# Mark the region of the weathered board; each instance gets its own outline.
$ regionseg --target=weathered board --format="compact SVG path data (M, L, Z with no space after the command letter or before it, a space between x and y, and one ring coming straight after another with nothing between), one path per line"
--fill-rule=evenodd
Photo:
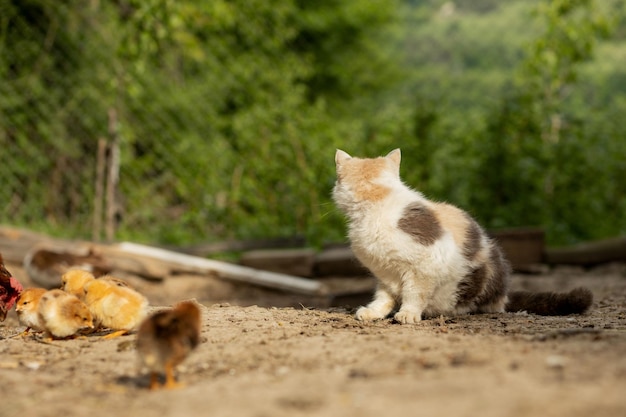
M564 264L588 266L611 262L626 261L626 237L617 237L615 238L607 239L589 242L569 247L547 249L545 253L545 261L550 264Z
M323 250L317 254L315 261L315 275L320 277L329 276L366 276L370 275L369 270L362 265L355 256L349 247L336 247Z
M311 248L302 248L300 249L277 249L255 250L244 252L239 259L239 263L244 266L269 271L302 277L314 277L314 270L316 251Z

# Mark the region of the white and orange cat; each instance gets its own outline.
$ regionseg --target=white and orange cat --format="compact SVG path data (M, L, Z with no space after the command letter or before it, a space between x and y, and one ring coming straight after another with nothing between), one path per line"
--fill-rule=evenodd
M372 302L356 311L356 319L365 321L385 318L395 310L394 320L401 323L417 323L424 317L484 312L524 311L545 315L562 315L584 313L592 303L592 293L584 288L577 288L568 293L551 293L509 292L510 268L499 247L466 212L449 204L434 202L404 184L399 175L401 153L398 148L386 156L371 159L353 157L339 149L335 156L337 179L333 192L334 203L347 215L349 226L349 237L354 255L377 277L378 285Z

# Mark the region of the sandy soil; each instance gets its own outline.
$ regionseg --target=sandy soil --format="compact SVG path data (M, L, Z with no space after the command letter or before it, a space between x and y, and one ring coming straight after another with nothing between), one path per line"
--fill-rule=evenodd
M146 389L147 378L138 371L133 335L107 341L96 337L44 344L32 337L11 337L22 331L13 311L0 327L0 416L109 416L113 415L154 416L394 416L622 416L626 415L626 265L608 265L588 271L563 267L540 276L515 276L515 288L567 290L582 284L593 290L596 301L591 312L585 316L544 317L522 314L494 314L437 318L414 325L400 325L388 320L367 324L355 321L352 308L313 308L267 307L268 303L280 303L280 298L252 297L256 293L248 291L246 297L237 297L234 288L191 278L173 278L162 284L138 284L156 306L195 297L204 305L202 343L178 370L178 379L187 386L178 390L152 392ZM256 306L233 305L243 300Z

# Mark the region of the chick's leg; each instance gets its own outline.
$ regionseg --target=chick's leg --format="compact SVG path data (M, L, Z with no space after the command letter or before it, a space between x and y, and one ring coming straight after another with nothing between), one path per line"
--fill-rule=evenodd
M168 362L165 366L166 380L164 386L167 389L175 389L183 387L183 384L176 382L174 375L174 367L172 363Z
M30 332L31 328L29 327L28 327L23 331L15 335L11 336L11 338L19 338L17 337L23 338L31 334Z
M112 339L117 337L122 336L128 333L128 330L119 330L101 337L103 338L101 339Z
M157 372L151 372L150 377L150 382L149 389L151 390L155 390L159 388L160 386L159 380L159 376Z

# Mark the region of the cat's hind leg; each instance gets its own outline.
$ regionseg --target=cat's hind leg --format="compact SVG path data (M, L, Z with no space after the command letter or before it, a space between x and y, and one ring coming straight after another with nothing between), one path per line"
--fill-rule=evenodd
M494 300L489 303L485 303L477 306L476 311L480 313L501 313L505 312L505 306L508 300L508 296L502 296Z
M355 316L357 320L366 321L370 321L385 318L393 309L396 303L394 297L385 289L380 284L375 293L374 298L367 306L363 306L358 309Z

